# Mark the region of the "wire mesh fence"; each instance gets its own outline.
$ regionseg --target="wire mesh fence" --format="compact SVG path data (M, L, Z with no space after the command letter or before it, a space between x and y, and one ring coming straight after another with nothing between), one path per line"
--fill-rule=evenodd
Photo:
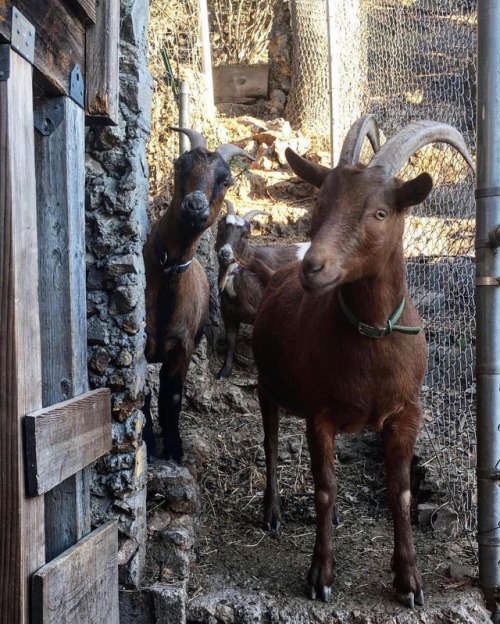
M433 176L434 189L428 200L408 218L405 239L408 278L412 296L424 321L429 345L428 367L424 389L425 425L423 435L431 450L426 464L438 475L440 489L447 492L449 505L456 511L460 528L471 540L476 528L475 435L474 401L475 397L474 362L475 325L474 292L474 242L475 228L474 179L460 155L450 146L435 144L416 153L399 173L404 180L426 170ZM408 122L419 119L429 119L449 123L462 132L471 153L475 154L475 49L476 2L468 0L360 0L335 3L330 35L336 73L333 77L333 152L337 149L350 124L362 113L373 112L388 138Z
M475 108L476 0L291 0L293 46L292 87L286 111L291 124L318 139L331 134L334 155L338 153L347 130L356 118L368 112L374 113L385 136L389 137L408 122L419 119L430 119L451 124L462 133L471 153L475 154ZM437 144L419 150L399 173L404 180L426 170L433 176L434 189L427 201L416 209L408 219L405 237L408 278L411 293L423 319L429 344L428 367L423 394L425 413L424 441L429 449L425 463L437 476L439 491L446 492L449 505L456 511L461 531L472 540L476 526L474 346L475 342L474 279L474 247L475 225L474 179L460 155L449 146ZM166 45L176 72L181 64L198 74L201 65L197 35L198 19L195 2L167 4L159 0L153 0L153 11L165 11L165 30L150 36L150 56L160 63L159 45ZM152 166L154 184L160 187L167 169ZM156 157L172 138L161 135L154 147ZM163 106L153 110L153 118L166 114ZM328 96L328 73L332 79L331 100ZM225 28L221 24L221 45ZM155 88L166 90L165 86L159 83Z

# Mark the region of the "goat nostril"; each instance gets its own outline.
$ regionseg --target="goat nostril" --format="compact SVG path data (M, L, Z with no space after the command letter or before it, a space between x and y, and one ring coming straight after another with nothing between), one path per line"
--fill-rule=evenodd
M318 273L322 271L324 267L324 263L320 262L319 260L315 260L311 259L312 260L303 261L303 273L311 275Z

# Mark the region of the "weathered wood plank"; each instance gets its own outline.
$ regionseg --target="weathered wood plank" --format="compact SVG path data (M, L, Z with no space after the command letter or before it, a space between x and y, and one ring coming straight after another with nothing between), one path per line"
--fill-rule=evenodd
M38 571L33 578L33 624L119 624L118 592L118 569L117 554L118 542L116 522L109 522L93 532L74 546ZM60 599L62 595L66 596L64 602Z
M86 356L85 221L84 210L85 182L84 147L84 111L68 97L38 98L35 102L36 119L63 119L48 137L37 132L35 136L35 155L38 174L37 181L40 289L40 318L42 333L42 394L43 406L50 406L88 391ZM45 511L46 561L51 560L90 532L90 477L86 469L74 474L45 495Z
M106 125L118 123L119 100L119 34L120 0L97 0L97 21L95 25L88 27L86 41L86 109L88 125Z
M35 46L35 59L34 66L36 70L34 74L35 81L50 95L69 95L70 73L75 64L79 64L85 78L85 26L78 17L74 9L60 0L26 0L0 0L0 36L9 42L11 37L12 4L16 7L36 29Z
M10 79L0 82L0 476L0 622L28 623L29 576L44 563L44 498L27 498L25 494L22 434L22 420L27 412L39 409L41 405L41 353L38 314L38 273L35 176L32 97L32 69L30 64L10 49Z
M268 82L268 65L228 65L226 66L218 66L213 68L214 92L215 103L245 103L255 98L267 96Z
M71 475L80 470L111 450L111 414L109 389L104 388L86 393L80 396L47 408L42 409L27 415L25 419L26 435L26 449L28 468L28 492L33 495L44 493Z
M66 0L69 4L73 6L83 23L87 23L89 22L96 23L96 0Z

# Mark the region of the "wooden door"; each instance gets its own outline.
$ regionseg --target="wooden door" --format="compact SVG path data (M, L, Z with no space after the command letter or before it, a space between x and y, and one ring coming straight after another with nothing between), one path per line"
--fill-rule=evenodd
M115 123L118 110L118 42L119 0L22 0L16 3L0 0L0 622L87 623L118 623L117 525L111 522L91 532L88 465L111 449L111 419L109 390L87 391L84 237L84 135L86 123Z

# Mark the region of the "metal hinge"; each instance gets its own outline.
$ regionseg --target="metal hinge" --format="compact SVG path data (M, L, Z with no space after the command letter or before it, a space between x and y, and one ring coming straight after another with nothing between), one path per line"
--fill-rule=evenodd
M64 119L64 107L60 100L62 98L51 98L35 107L34 116L34 126L43 136L50 136L56 129Z
M16 7L13 7L12 12L12 21L11 44L12 48L14 49L29 62L33 64L34 60L35 40L35 28L22 14Z
M80 67L77 63L72 70L70 76L70 90L69 95L76 103L82 107L84 107L84 81Z

